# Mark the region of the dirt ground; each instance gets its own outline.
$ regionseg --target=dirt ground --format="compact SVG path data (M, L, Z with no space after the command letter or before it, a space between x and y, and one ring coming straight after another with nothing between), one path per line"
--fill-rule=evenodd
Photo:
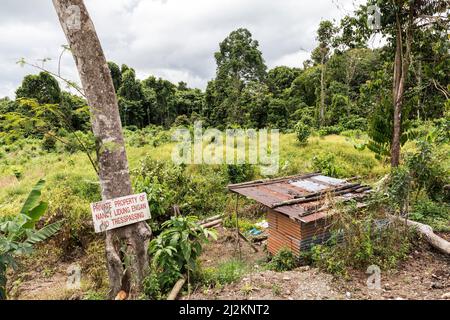
M254 272L246 276L237 283L230 284L218 289L199 289L190 296L190 300L205 300L209 299L228 300L246 300L259 299L292 300L329 299L380 300L384 299L393 300L450 299L450 257L445 257L431 248L427 243L420 240L407 259L396 271L382 272L380 280L381 289L369 289L367 283L369 275L362 271L354 270L350 271L350 280L337 279L330 275L308 266L299 268L293 271L280 273L269 271L258 271L258 265L253 266ZM236 246L235 241L228 233L221 230L219 240L208 245L205 249L202 259L207 265L212 266L228 260L236 256ZM266 254L262 249L256 255L247 244L242 243L242 259L250 264L263 261Z

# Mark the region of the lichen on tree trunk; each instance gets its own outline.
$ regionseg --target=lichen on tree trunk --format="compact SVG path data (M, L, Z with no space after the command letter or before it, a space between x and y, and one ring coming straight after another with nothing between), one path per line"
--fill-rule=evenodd
M132 190L124 141L117 100L110 72L98 37L83 0L52 0L75 60L83 87L90 107L93 133L96 139L99 168L99 178L101 186L103 200L124 196L132 194ZM147 270L149 262L147 251L148 242L151 237L151 230L145 222L132 225L106 232L106 252L110 284L110 297L113 298L122 290L128 293L133 297L141 291L141 286ZM74 18L79 20L79 27L71 25ZM73 7L78 8L75 12L77 16L73 16Z

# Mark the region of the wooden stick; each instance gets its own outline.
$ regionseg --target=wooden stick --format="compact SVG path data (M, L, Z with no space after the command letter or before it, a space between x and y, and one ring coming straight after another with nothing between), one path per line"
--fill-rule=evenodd
M212 221L218 220L218 219L222 218L222 215L215 215L217 216L213 216L202 220L197 223L200 225L202 225Z
M238 210L239 194L237 194L236 195L235 213L236 215L236 224L237 240L237 244L239 252L239 257L241 261L242 258L242 253L240 243L240 238L239 233L240 235L239 224Z
M184 285L186 281L186 279L184 276L180 279L179 279L169 294L167 298L167 300L173 301L174 299L175 301L180 291Z
M204 228L209 228L219 225L223 223L223 219L220 219L213 221L203 224L199 225Z

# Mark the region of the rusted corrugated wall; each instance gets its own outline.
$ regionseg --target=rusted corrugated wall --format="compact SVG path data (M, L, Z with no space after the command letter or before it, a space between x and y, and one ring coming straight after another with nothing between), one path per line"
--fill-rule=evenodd
M289 249L298 256L303 251L309 249L314 243L321 243L329 238L328 225L327 221L324 219L307 224L293 220L286 216L275 211L269 210L267 214L267 220L269 225L268 250L271 254L275 254L283 248Z

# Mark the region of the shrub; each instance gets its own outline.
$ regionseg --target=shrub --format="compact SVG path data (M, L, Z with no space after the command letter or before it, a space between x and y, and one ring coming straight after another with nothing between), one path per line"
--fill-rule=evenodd
M225 205L226 195L224 188L227 182L227 178L221 170L217 170L213 167L200 165L195 167L196 171L194 175L187 169L194 169L194 167L188 168L184 166L177 166L170 162L155 161L150 158L147 158L140 162L140 167L132 172L133 180L133 187L136 192L146 192L148 196L153 222L158 222L166 220L171 214L173 205L179 205L179 206L184 215L209 215L221 213ZM158 225L154 225L154 226L157 231Z
M62 224L62 220L48 225L38 230L34 227L47 210L47 203L40 201L41 192L46 180L40 180L34 187L25 201L19 213L15 217L0 220L0 300L6 299L6 294L7 270L9 267L16 268L16 264L15 259L17 255L30 254L33 250L34 245L48 239L58 232Z
M103 241L92 241L89 245L86 251L86 262L83 266L83 273L87 275L92 282L93 288L96 291L104 287L108 282L106 263L104 255L105 249Z
M162 225L163 230L159 236L150 242L149 247L149 252L153 257L152 263L155 270L158 274L159 284L160 288L164 292L171 289L175 282L186 272L195 272L197 268L197 259L201 253L202 249L202 244L208 241L208 237L216 237L215 233L202 227L197 224L198 221L196 217L173 217L168 221L164 222ZM151 283L155 281L148 278L147 282Z
M332 236L328 243L314 246L309 253L308 257L314 265L330 273L346 276L348 268L364 269L371 265L377 265L383 269L390 269L394 268L407 257L410 249L413 233L397 222L391 222L384 214L386 203L383 196L375 194L367 202L367 207L357 209L356 202L345 203L339 203L335 205L331 230Z
M331 126L323 127L318 130L318 135L322 137L325 136L329 135L333 135L340 134L343 130L344 132L344 128L338 125L336 126Z
M214 287L223 285L228 284L239 281L242 277L247 271L247 267L242 261L236 260L232 260L220 264L216 267L209 268L205 268L202 272L202 280L205 285Z
M438 203L427 199L418 201L414 204L409 217L410 219L429 225L436 231L443 232L450 232L450 205L443 203Z
M229 182L233 184L238 183L240 183L252 180L255 174L254 167L247 163L246 164L232 165L227 165L227 173Z
M341 170L336 163L336 159L334 154L328 153L327 154L315 156L312 160L312 165L314 170L320 172L325 175L328 176L333 177L337 177L341 176Z
M302 145L306 145L311 134L311 131L310 126L307 125L302 122L298 122L295 126L295 128L294 128L298 142Z
M269 263L268 266L269 269L275 271L280 272L293 270L298 264L298 260L297 258L290 249L284 248L283 248L275 255Z
M43 139L42 142L42 149L49 152L54 151L56 148L56 139L52 133L49 133L45 134Z
M348 137L348 138L361 139L364 135L365 133L362 131L358 129L354 130L346 130L341 132L341 136Z
M188 115L179 115L175 120L173 124L173 127L188 127L190 124L190 119L186 116Z
M161 289L158 273L156 271L154 267L151 267L149 272L143 282L143 291L146 297L153 300L161 300L163 296Z
M70 153L83 152L87 152L92 153L96 151L95 144L95 139L92 132L89 131L86 133L79 131L73 132L67 135L64 139L65 143L64 144L64 150Z
M341 122L341 126L347 130L359 130L363 131L367 130L367 119L361 117L355 116L351 116L342 121Z
M407 155L406 166L409 172L411 182L416 193L416 197L423 190L425 190L429 198L435 201L442 201L450 202L450 194L444 190L444 186L449 183L447 171L442 165L447 155L440 155L432 144L426 141L420 141L417 143L418 147L418 151L415 153Z

